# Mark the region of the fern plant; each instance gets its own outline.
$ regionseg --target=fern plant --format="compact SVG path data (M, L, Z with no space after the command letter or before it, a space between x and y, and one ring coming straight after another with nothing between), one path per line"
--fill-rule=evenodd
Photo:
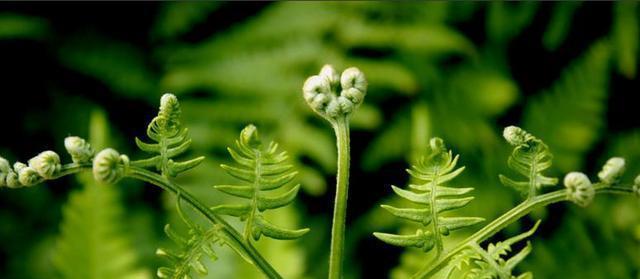
M302 236L310 230L308 228L295 230L281 228L266 220L262 213L267 210L276 209L287 205L293 202L300 188L299 184L295 185L285 192L276 196L270 196L265 194L283 187L293 180L297 172L292 171L293 166L286 163L287 157L286 152L278 152L278 145L272 141L267 147L263 146L258 136L258 132L255 126L249 125L242 130L240 137L236 142L236 148L228 148L229 154L241 167L235 167L224 164L220 166L227 171L230 175L246 183L246 185L218 185L213 188L228 194L249 200L249 202L231 205L222 205L211 208L214 213L234 216L246 221L243 237L249 242L250 237L257 241L262 235L276 239L294 239Z
M59 155L52 151L44 151L25 163L15 162L12 167L6 159L0 157L0 185L12 188L27 187L64 176L90 170L97 182L112 184L123 178L134 178L157 186L177 196L177 212L188 228L185 237L166 226L165 233L176 243L176 250L158 249L157 254L166 257L170 263L156 272L159 277L176 279L195 278L209 272L203 262L205 257L216 260L215 246L227 246L269 278L282 278L252 245L263 235L275 239L295 239L303 236L309 229L285 229L267 221L263 213L292 203L300 189L299 185L289 186L297 173L287 161L287 156L274 142L263 146L255 126L250 125L243 129L235 147L227 150L237 166L221 165L223 169L243 183L213 186L219 191L246 200L238 204L208 205L174 181L174 177L199 165L205 159L201 157L185 161L176 161L176 157L186 151L191 143L187 129L183 128L180 121L181 109L177 98L170 93L161 97L159 113L148 126L147 136L156 143L146 143L136 138L139 149L154 154L150 158L134 160L110 147L96 152L87 141L78 137L65 138L65 147L73 163L62 164ZM520 128L511 125L504 130L503 136L514 148L507 165L527 179L521 182L500 175L501 182L526 194L525 200L454 246L444 247L443 237L458 229L471 227L481 222L483 218L453 216L453 210L466 206L474 197L466 196L472 189L445 185L463 172L464 167L456 168L459 157L446 148L442 139L432 138L425 154L408 173L419 182L408 185L412 190L391 187L398 196L422 206L403 208L383 205L392 215L423 225L412 235L373 233L378 239L393 245L418 248L425 252L436 250L432 260L412 277L429 279L439 273L448 278L531 278L530 273L514 276L514 269L531 251L531 245L516 253L511 252L511 246L533 235L540 222L527 232L483 247L482 243L536 208L563 201L569 201L587 207L599 193L640 195L640 176L636 177L632 187L621 180L626 161L618 156L609 159L598 174L599 181L594 184L584 172L570 172L564 178L564 189L546 192L544 187L557 184L557 178L547 177L543 172L552 165L552 154L545 142ZM368 85L365 75L356 67L348 68L340 74L328 64L318 74L307 79L302 89L304 99L312 110L331 124L336 134L338 164L329 261L329 278L338 279L343 275L343 265L350 163L350 117L364 101ZM237 217L246 222L241 234L220 215ZM207 221L205 226L183 213L183 202Z
M419 248L426 252L436 249L436 259L444 251L443 236L449 235L451 231L472 226L483 221L483 218L473 217L449 217L441 216L444 212L463 207L473 200L473 197L461 197L474 189L472 188L459 188L442 186L456 177L463 171L464 167L456 168L459 156L453 157L451 151L447 151L442 140L438 138L432 138L426 153L411 170L407 170L411 176L423 183L419 184L410 184L409 187L418 191L417 193L394 186L391 187L397 195L414 203L426 206L422 208L398 208L387 205L381 206L397 217L422 224L425 230L418 229L414 235L400 235L381 233L373 233L377 238L387 243L398 246Z

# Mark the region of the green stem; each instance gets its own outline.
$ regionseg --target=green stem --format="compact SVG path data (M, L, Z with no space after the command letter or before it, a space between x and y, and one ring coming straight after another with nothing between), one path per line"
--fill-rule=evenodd
M336 120L332 125L336 134L338 159L337 164L338 164L336 182L336 191L332 224L330 256L329 263L329 279L338 279L341 277L343 260L346 216L348 192L349 167L350 161L350 148L349 127L348 118L344 117Z
M180 196L184 200L214 224L221 225L227 240L231 242L229 246L236 251L239 255L255 264L264 274L267 278L276 279L281 279L282 277L261 255L249 241L245 242L242 236L229 224L226 221L215 214L207 207L199 201L192 195L185 191L178 185L158 174L136 166L129 166L126 176L146 182L157 186L167 191ZM71 163L62 166L60 170L53 179L57 179L67 175L74 174L92 169L92 163L86 163L79 164L75 163Z
M478 244L489 238L509 225L529 213L534 209L538 207L545 206L550 204L568 200L567 190L564 189L533 197L521 203L496 219L463 241L455 248L448 252L437 261L424 267L411 278L430 278L447 265L451 257L468 247L466 246L474 243ZM624 194L634 194L632 187L611 186L600 184L593 185L597 193Z
M230 241L229 246L235 250L242 256L248 256L255 265L269 278L282 278L275 270L259 253L250 243L244 241L243 236L238 233L234 228L223 219L215 214L207 207L189 193L185 191L179 186L168 180L158 174L142 168L130 166L128 170L127 176L133 178L150 183L177 195L179 194L181 198L189 203L194 208L214 224L222 225L222 230Z

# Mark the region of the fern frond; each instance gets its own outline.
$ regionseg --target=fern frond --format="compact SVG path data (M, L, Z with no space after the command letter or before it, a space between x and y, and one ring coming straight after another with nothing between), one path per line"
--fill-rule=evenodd
M557 184L559 179L545 176L542 172L551 167L553 157L547 146L544 142L518 127L510 126L504 129L504 137L509 143L515 147L508 160L508 166L521 175L527 178L526 182L513 180L503 175L499 175L500 181L505 185L513 188L519 191L528 198L532 198L536 195L536 191L545 186L552 186Z
M505 258L511 251L513 245L531 236L537 229L540 223L539 219L530 230L510 238L504 241L489 244L486 250L474 243L467 249L462 250L459 254L455 256L449 264L449 269L445 278L453 278L453 274L462 275L455 278L484 278L491 279L495 278L516 279L532 278L531 273L526 273L516 276L512 275L512 270L533 250L529 241L524 248L510 257ZM471 266L466 271L461 268L464 265Z
M288 190L277 195L267 195L271 191L281 189L292 181L298 172L293 170L293 166L287 163L288 155L284 152L278 152L278 144L271 142L268 146L263 146L258 137L258 132L255 126L249 125L243 129L238 140L235 148L228 148L228 152L238 165L232 166L224 164L220 166L230 175L245 183L234 185L219 185L213 186L218 190L230 195L249 200L248 202L240 204L230 204L217 206L212 208L215 213L238 217L242 220L246 220L244 235L245 239L251 239L257 240L263 235L276 239L293 239L301 237L308 232L308 228L294 230L281 228L265 219L262 212L282 207L292 203L300 188L299 183Z
M151 273L137 267L138 256L132 246L131 240L125 232L122 226L124 222L124 210L119 200L118 188L92 183L86 183L83 189L70 195L69 203L64 206L60 237L57 242L53 259L53 263L62 278L71 279L100 278L104 279L115 278L141 279L146 278L151 278Z
M156 252L157 255L165 257L170 262L169 266L160 267L157 272L158 278L184 279L197 278L192 276L194 271L203 276L207 275L208 271L201 259L206 256L213 261L218 260L213 245L218 244L222 245L224 242L220 235L221 227L215 225L208 229L205 229L191 221L182 211L180 203L180 197L178 197L177 208L178 214L188 228L188 236L184 237L180 235L167 224L164 229L165 233L179 248L175 251L159 248Z
M408 208L398 208L387 205L381 206L397 217L422 224L424 228L418 229L414 235L399 235L375 232L374 236L386 243L397 246L421 248L424 252L429 252L436 246L438 255L442 252L443 248L442 236L447 236L451 231L474 225L484 220L483 218L473 217L444 217L441 213L466 206L474 197L459 197L473 190L473 188L456 188L443 186L443 184L453 179L463 171L464 167L456 168L459 156L453 156L451 151L447 151L442 140L438 138L432 138L426 156L422 157L412 169L407 170L410 175L423 183L409 185L414 191L402 189L392 185L393 191L401 197L424 207Z
M166 177L174 177L183 172L195 167L201 163L204 157L198 157L187 161L179 162L174 161L172 158L183 153L188 149L192 142L188 135L188 128L183 128L180 120L181 112L180 106L176 97L172 94L167 93L162 96L158 114L149 124L147 130L147 136L157 143L147 143L137 138L135 140L137 146L142 150L146 152L159 155L146 159L132 162L130 164L145 167L154 167Z
M559 79L547 90L541 92L525 105L523 117L523 127L545 141L545 143L554 151L554 164L559 171L566 172L581 168L584 156L602 136L606 134L601 131L604 124L607 99L609 92L609 77L613 48L607 40L601 40L594 43L589 49L566 68ZM548 122L553 119L553 126Z

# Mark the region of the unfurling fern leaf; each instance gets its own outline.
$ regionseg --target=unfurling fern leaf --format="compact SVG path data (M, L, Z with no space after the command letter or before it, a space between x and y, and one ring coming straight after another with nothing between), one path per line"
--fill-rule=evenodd
M167 224L164 229L166 235L179 246L177 251L171 251L161 248L156 251L156 254L167 258L171 265L167 267L160 267L157 272L158 277L162 278L181 279L187 279L192 278L192 271L196 271L199 274L204 276L209 272L201 261L204 256L208 256L214 262L217 258L213 245L217 243L221 245L224 243L220 233L221 227L217 225L205 230L200 226L194 223L187 218L182 211L180 203L180 197L177 197L177 210L180 217L188 228L188 237L182 237Z
M494 243L489 244L486 250L479 245L474 243L468 248L460 252L450 263L450 268L445 278L472 278L491 279L495 278L506 279L518 279L533 278L532 274L529 272L516 276L512 275L513 269L533 250L529 241L524 248L507 259L503 258L510 253L513 245L525 239L533 234L539 226L540 222L539 220L530 230L501 242ZM463 267L468 266L468 268Z
M425 182L421 184L412 184L408 186L418 192L415 192L392 186L394 192L405 199L426 206L419 208L398 208L386 205L381 205L392 214L398 217L411 221L421 223L425 229L418 229L414 235L400 235L374 232L377 238L389 244L399 246L421 248L425 253L436 247L438 255L443 251L443 243L442 236L448 236L450 231L474 225L484 220L483 218L473 217L448 217L440 216L443 212L463 207L471 201L474 197L458 197L473 190L473 188L458 188L441 186L456 177L463 171L464 167L455 169L459 156L453 156L451 151L447 151L442 140L438 138L432 138L426 156L421 158L417 165L407 172L416 179Z
M241 130L240 138L236 142L236 148L228 148L230 155L239 165L238 167L226 165L221 165L229 174L245 183L241 185L221 185L213 186L220 191L238 197L250 200L241 204L215 206L211 209L216 213L233 216L246 221L244 236L248 241L252 236L255 241L263 235L276 239L294 239L302 236L310 230L308 228L293 230L281 228L267 221L261 213L265 211L282 207L292 203L300 188L299 183L280 195L272 196L265 194L273 190L280 189L293 180L297 172L292 170L292 165L286 163L287 157L286 152L277 152L278 145L272 142L265 148L259 140L256 126L250 125Z
M545 186L557 185L558 178L547 177L541 173L552 165L552 155L547 146L544 142L518 127L512 126L504 128L504 137L509 143L515 147L508 160L509 167L529 179L525 181L515 181L503 175L498 176L502 183L507 186L512 187L519 191L528 198L532 198L536 195L536 191Z
M181 111L179 103L176 97L172 94L167 93L162 96L158 115L149 124L147 130L148 137L157 143L146 143L137 138L135 139L137 146L142 150L150 153L159 154L151 158L132 162L130 164L143 167L154 167L166 177L173 177L180 173L195 167L204 160L203 156L183 162L176 162L172 158L185 152L191 144L191 139L188 138L188 129L182 127L180 120Z

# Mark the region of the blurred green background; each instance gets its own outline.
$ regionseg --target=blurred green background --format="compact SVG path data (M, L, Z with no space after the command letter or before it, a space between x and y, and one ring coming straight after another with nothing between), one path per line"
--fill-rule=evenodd
M143 137L147 122L154 117L161 93L172 92L181 99L184 121L194 139L192 154L207 155L206 162L177 180L209 205L223 204L229 198L210 187L230 180L217 165L229 161L225 151L245 124L254 123L265 137L278 141L291 155L301 173L299 179L304 188L297 203L270 216L273 221L289 227L309 226L313 231L301 240L288 242L260 239L259 248L285 278L321 278L326 276L335 166L335 144L330 127L307 108L301 96L302 82L328 62L341 69L354 65L364 71L370 83L368 96L352 121L352 173L348 219L345 278L406 278L426 260L420 252L388 246L373 238L370 232L403 230L409 227L378 207L383 202L395 203L389 184L404 185L408 178L403 169L424 150L431 136L441 136L468 167L455 186L474 186L476 200L461 212L492 219L516 204L522 197L499 183L498 173L510 173L505 164L509 149L500 136L505 125L520 125L547 142L555 156L552 174L559 177L575 169L594 175L610 155L624 156L627 161L627 182L640 172L640 118L638 114L640 83L637 72L640 7L637 2L593 3L482 2L356 3L309 2L255 3L177 2L148 3L0 3L0 8L0 117L1 121L0 154L11 161L27 159L44 149L64 150L62 139L69 135L90 137L95 146L112 146L134 158L142 156L133 143L134 136ZM162 261L154 255L156 247L171 246L161 230L166 221L179 226L171 197L148 185L126 180L116 187L98 187L83 176L55 181L33 188L0 192L0 278L152 278ZM533 271L536 278L606 278L640 278L640 205L636 198L600 197L587 209L564 203L537 211L495 236L501 240L531 226L535 219L545 220L532 240L534 250L517 271ZM226 248L219 248L220 260L210 263L208 278L261 278L258 272ZM473 231L469 229L450 236L446 245L452 245Z

